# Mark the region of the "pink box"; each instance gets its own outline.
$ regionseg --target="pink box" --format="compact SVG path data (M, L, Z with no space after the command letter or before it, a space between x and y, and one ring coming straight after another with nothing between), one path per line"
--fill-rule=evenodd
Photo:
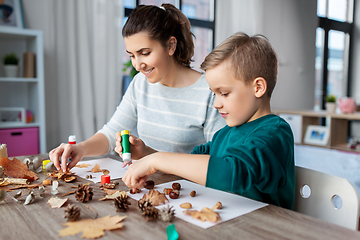
M29 128L20 128L4 129L0 129L0 144L2 143L7 144L7 151L9 157L26 155L32 155L39 154L39 134L38 127L33 127Z

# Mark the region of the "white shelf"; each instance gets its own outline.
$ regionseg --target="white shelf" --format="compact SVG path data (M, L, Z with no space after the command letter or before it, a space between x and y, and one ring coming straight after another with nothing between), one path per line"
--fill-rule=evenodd
M0 82L38 82L38 78L12 78L4 77L0 77Z
M24 108L29 110L33 113L34 122L29 123L17 122L0 122L0 129L38 127L39 131L39 139L40 153L47 153L46 142L46 132L45 111L44 68L43 37L43 33L39 30L25 29L13 27L6 27L0 26L0 58L2 59L5 54L14 52L20 59L19 64L20 69L19 74L20 77L14 78L9 78L5 77L2 60L0 64L0 107L9 107ZM35 53L35 74L36 78L23 78L23 57L24 53L30 51Z
M35 122L34 124L34 122L30 123L24 123L26 124L19 122L13 122L5 123L7 122L4 122L0 123L0 129L14 128L18 128L35 127L40 127L40 124Z

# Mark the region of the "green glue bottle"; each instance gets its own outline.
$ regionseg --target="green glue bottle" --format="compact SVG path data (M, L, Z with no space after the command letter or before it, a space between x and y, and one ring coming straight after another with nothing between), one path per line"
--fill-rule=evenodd
M120 132L121 137L122 153L122 157L124 162L132 161L131 160L131 154L129 138L129 130L124 130Z

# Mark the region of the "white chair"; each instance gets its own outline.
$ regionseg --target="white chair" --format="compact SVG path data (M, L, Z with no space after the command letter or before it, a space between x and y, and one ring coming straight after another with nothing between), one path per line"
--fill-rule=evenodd
M348 228L355 230L358 230L359 218L359 197L357 191L348 180L317 171L296 166L296 185L295 198L293 210L316 218Z

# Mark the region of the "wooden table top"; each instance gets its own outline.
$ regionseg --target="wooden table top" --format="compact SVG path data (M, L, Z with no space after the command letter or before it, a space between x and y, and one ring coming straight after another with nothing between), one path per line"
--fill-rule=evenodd
M126 215L123 229L108 231L100 239L167 239L166 227L174 223L181 240L192 239L208 240L215 239L290 239L360 239L360 232L351 230L286 209L270 205L206 229L201 228L175 217L171 224L160 220L153 222L146 222L137 209L137 201L130 198L131 206L127 212L116 212L113 201L97 201L105 195L99 187L101 183L91 184L94 193L93 200L87 203L81 203L75 200L74 194L68 195L69 199L68 204L74 204L81 209L81 218L95 218L96 214L87 207L93 208L98 214L98 218L117 215L122 216ZM5 201L0 202L0 239L13 239L22 240L37 239L41 240L58 239L81 239L81 233L74 236L58 237L59 231L64 228L61 224L66 222L64 215L64 208L51 208L47 201L52 195L48 186L43 198L36 197L36 201L28 205L22 205L23 201L17 203L11 197L6 197ZM71 183L66 183L60 180L59 192L58 196L75 189L71 187L90 181L78 177L76 181ZM176 176L164 174L159 172L150 177L158 184L181 179ZM32 183L41 183L46 176L46 171L38 174L40 178ZM118 189L129 190L120 179ZM17 190L7 193L13 197ZM48 160L48 156L43 154L39 156ZM26 157L17 157L20 161Z

